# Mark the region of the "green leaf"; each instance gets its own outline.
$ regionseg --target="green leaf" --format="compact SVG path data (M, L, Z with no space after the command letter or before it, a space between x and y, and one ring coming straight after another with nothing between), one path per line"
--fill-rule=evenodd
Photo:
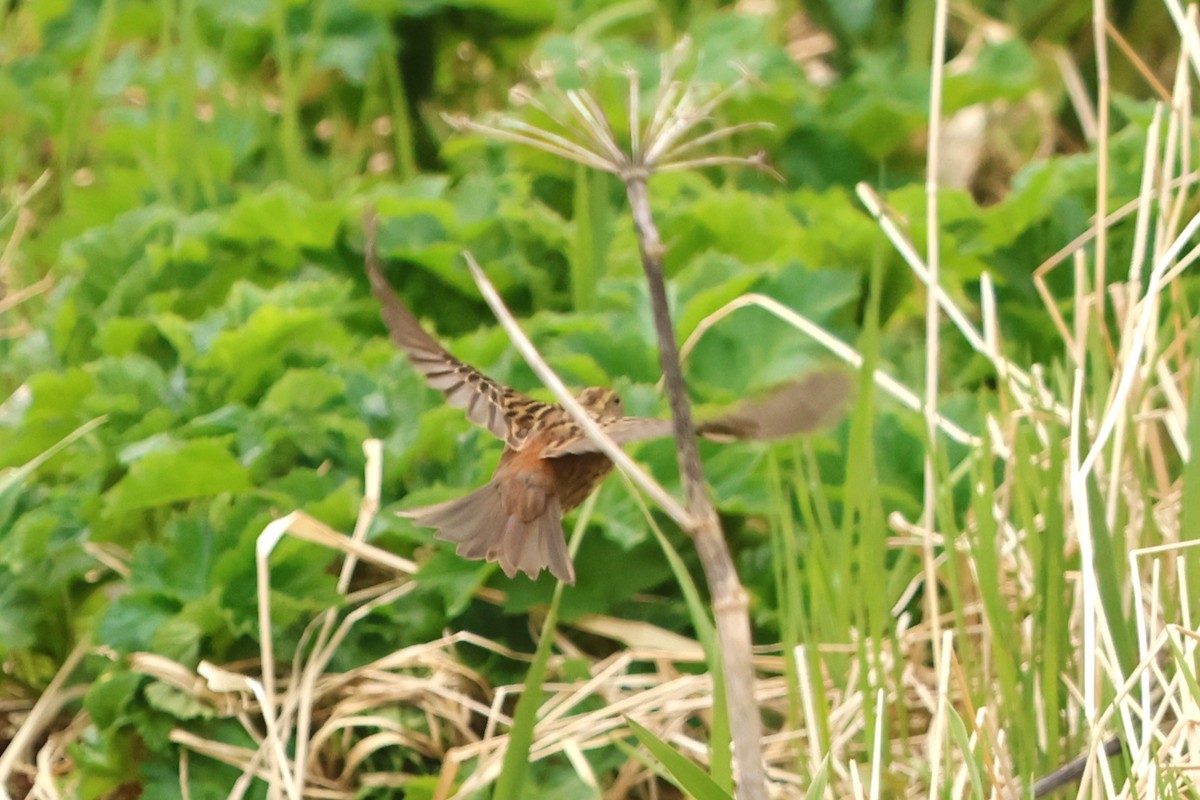
M1092 513L1091 520L1094 550L1093 555L1098 592L1106 615L1113 646L1122 667L1127 672L1131 672L1138 661L1132 621L1126 616L1121 588L1128 585L1128 564L1125 557L1125 549L1116 545L1117 532L1109 528L1102 513ZM1087 483L1088 501L1092 509L1104 509L1104 502L1095 476L1089 476Z
M961 716L952 706L947 706L948 727L952 738L958 748L958 752L963 755L972 790L968 796L975 797L983 797L987 794L984 789L983 770L980 765L980 760L972 746L968 732Z
M419 583L424 587L440 596L444 605L446 618L455 619L463 613L473 600L474 594L495 569L492 565L482 566L476 562L469 561L458 556L451 551L438 549L428 560L423 562L417 576Z
M317 63L323 66L338 69L354 84L362 85L366 82L372 66L379 57L388 53L393 46L387 24L382 16L364 12L351 3L339 4L332 7L329 20L317 56Z
M168 600L141 595L127 595L113 601L98 624L98 640L122 653L151 649L151 641L156 630L176 613L178 606Z
M165 542L143 543L136 548L130 566L131 573L130 584L136 591L159 594L182 603L200 599L208 590L208 579L217 545L212 527L197 514L172 520L165 529Z
M1000 42L986 42L973 61L971 69L965 73L948 75L945 81L943 102L946 112L950 113L970 105L1001 99L1009 99L1024 96L1033 88L1037 77L1037 65L1027 45L1019 39L1010 38Z
M142 680L142 676L130 672L112 669L95 680L89 688L84 700L84 706L97 728L105 730L123 722L126 717L126 710L135 697L139 686Z
M288 371L269 389L260 406L262 410L274 413L288 411L311 412L317 411L342 395L345 383L326 369L294 369Z
M909 69L897 54L863 53L860 58L860 68L832 92L825 112L842 131L874 158L882 160L906 144L914 133L927 124L929 79L926 71Z
M828 777L830 758L830 754L827 753L821 764L820 768L812 778L809 786L805 793L805 800L820 800L825 797L826 790L828 783Z
M151 646L154 652L184 664L195 664L199 659L202 631L196 623L176 616L163 622L155 631L151 639Z
M147 334L153 330L152 324L147 319L119 317L108 321L97 331L96 344L101 351L109 355L122 356L136 351Z
M674 783L682 790L697 800L732 800L732 795L720 788L714 780L698 766L647 729L628 717L624 718L639 740L650 752L670 773Z
M117 516L138 510L229 492L236 492L249 488L249 480L245 470L230 453L222 441L210 439L189 441L175 450L152 452L133 464L128 473L105 495L105 511L107 515Z
M695 224L694 230L703 230L707 235L707 244L718 252L728 254L745 263L763 262L777 256L789 242L795 228L795 222L784 205L775 198L757 195L746 192L711 194L693 203L686 214ZM674 233L668 228L663 234L669 237Z
M429 16L442 9L452 9L475 10L529 25L544 25L554 19L558 6L549 0L409 0L403 4L406 14L413 16Z
M28 405L4 427L11 432L0 438L0 465L13 466L35 459L76 430L87 418L85 408L89 397L94 393L95 383L93 377L81 369L73 368L58 372L43 372L28 379Z
M244 324L235 329L222 331L214 340L210 352L201 360L199 368L212 376L212 389L221 393L224 400L234 402L247 401L283 370L282 358L314 349L321 350L329 344L330 320L327 312L315 309L286 309L273 305L264 305L253 312Z
M341 221L340 209L333 203L315 201L296 187L278 183L259 193L243 197L226 215L222 230L225 235L244 242L272 241L290 250L310 249L328 249L332 247Z
M541 629L536 651L524 680L524 689L517 702L509 735L509 744L504 756L501 773L496 783L493 800L517 800L524 797L529 767L529 755L537 719L537 713L542 702L543 687L549 660L555 643L559 604L563 596L564 583L557 582Z
M0 473L0 528L8 529L8 525L15 512L15 508L21 488L37 469L71 444L103 423L104 419L100 417L78 428L18 468Z

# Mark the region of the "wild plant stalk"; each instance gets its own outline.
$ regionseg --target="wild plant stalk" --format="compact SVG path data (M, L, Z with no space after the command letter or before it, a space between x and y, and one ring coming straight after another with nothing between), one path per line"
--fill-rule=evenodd
M753 692L754 676L751 664L752 642L748 613L748 598L738 576L705 481L667 299L662 264L664 248L652 217L645 178L626 178L627 194L635 224L643 266L649 288L666 394L673 418L677 457L688 509L694 526L686 531L695 543L710 590L725 674L726 696L738 775L738 796L748 798L767 797L761 746L761 722Z
M747 594L740 582L705 481L667 298L663 273L664 247L652 214L647 183L653 173L724 164L763 166L759 158L696 154L697 149L759 125L726 126L696 136L692 133L737 86L713 93L674 78L684 46L665 57L656 102L645 129L640 129L640 88L636 72L629 75L628 106L630 141L627 151L617 142L611 123L597 100L587 91L561 91L544 74L542 84L551 105L529 95L526 100L549 117L560 131L545 130L513 118L501 118L495 126L461 119L452 120L458 127L538 148L617 176L625 185L651 301L665 388L673 419L679 468L686 495L686 514L672 515L694 542L709 586L715 618L736 769L736 788L738 800L766 800L768 793L761 741L762 726L755 697Z

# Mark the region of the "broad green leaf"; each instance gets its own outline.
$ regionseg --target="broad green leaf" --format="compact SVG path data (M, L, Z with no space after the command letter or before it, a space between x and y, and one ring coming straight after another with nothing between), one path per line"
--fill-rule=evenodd
M97 641L107 645L122 653L151 650L153 636L159 627L174 617L179 606L164 599L138 594L117 598L106 610L97 627Z
M84 699L84 706L87 710L93 723L101 730L107 729L124 722L127 708L134 702L143 677L139 675L117 669L111 669L95 680L89 688Z
M344 383L327 370L313 369L293 369L287 371L268 391L259 407L263 410L274 413L280 413L286 411L311 412L317 411L341 395L344 390Z
M317 248L326 249L332 247L341 219L337 206L332 203L315 201L298 188L279 183L256 194L248 194L229 210L223 225L223 233L229 237L249 243L265 240L273 241L289 249Z
M103 353L114 356L122 356L137 350L148 333L154 329L148 320L122 317L110 320L97 331L97 345Z
M394 57L387 22L382 16L354 7L354 3L336 4L332 9L316 60L322 66L339 70L352 84L364 85L376 60L382 56Z
M168 524L160 541L140 543L135 550L130 565L131 570L130 585L139 592L153 593L184 603L201 599L209 590L209 577L219 544L219 536L198 511L186 517L177 517Z
M245 324L234 330L222 331L213 341L211 349L198 366L210 376L215 389L222 392L223 399L230 401L245 401L264 388L267 382L282 373L281 357L287 354L301 353L325 349L330 332L330 315L317 309L287 309L272 305L264 305L253 312Z
M1037 65L1027 45L1019 39L1011 38L1004 41L986 43L974 59L969 70L964 73L948 75L945 81L943 102L946 112L950 113L969 105L1003 99L1009 99L1024 96L1032 89L1037 75Z
M778 255L790 239L796 223L783 205L773 198L744 192L736 193L726 192L711 195L692 204L688 211L696 230L703 230L711 248L734 257L745 263L766 261ZM672 235L668 229L664 235Z
M196 664L199 660L205 631L196 622L178 615L163 622L153 633L150 643L153 652L189 666Z
M847 80L832 91L825 111L839 128L875 159L884 159L906 144L915 132L927 124L929 80L926 70L917 71L907 67L897 54L863 53L857 70Z
M132 465L128 473L105 496L105 513L114 516L182 501L200 498L226 492L235 492L248 488L249 482L246 472L221 441L209 439L189 441L175 450L150 453Z

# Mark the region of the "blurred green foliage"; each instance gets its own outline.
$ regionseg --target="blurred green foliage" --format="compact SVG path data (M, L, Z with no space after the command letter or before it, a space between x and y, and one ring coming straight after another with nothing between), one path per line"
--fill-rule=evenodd
M635 414L664 413L656 389L657 359L633 233L617 182L593 175L592 214L609 229L590 243L599 271L579 272L577 171L543 154L450 133L441 112L477 115L502 107L531 62L557 65L561 83L608 86L610 108L624 102L612 75L632 64L652 92L661 52L689 34L692 78L729 84L741 63L758 78L719 111L722 125L765 119L774 128L729 142L729 153L765 149L785 181L723 169L656 177L650 187L665 241L680 341L721 304L746 291L765 292L851 342L863 321L869 271L880 273L882 357L917 382L921 294L852 191L861 180L880 188L920 249L924 244L923 133L927 120L929 3L812 3L812 20L831 34L824 79L791 56L790 6L755 15L718 3L355 0L351 2L61 0L10 4L0 17L0 179L6 213L23 188L48 169L51 183L0 228L5 239L23 231L4 280L15 288L50 274L54 289L3 316L14 334L0 343L0 467L21 467L94 418L107 420L20 480L0 484L0 650L7 695L35 697L84 633L114 655L84 662L94 682L84 701L97 735L81 743L76 761L90 798L135 777L147 798L177 786L168 729L182 719L202 733L246 745L239 728L128 670L127 654L150 650L191 666L256 656L254 540L268 521L295 508L349 531L362 490L362 439L385 441L385 497L411 504L453 496L486 480L500 448L430 393L386 340L361 272L361 214L374 206L382 219L378 243L395 285L459 357L526 391L537 387L480 300L458 254L468 247L488 271L551 362L571 384L614 384ZM975 49L946 80L946 113L981 104L1050 110L1041 122L1068 132L1040 151L1016 129L996 159L1022 165L999 176L1006 189L983 204L967 188L942 194L943 280L955 297L973 297L985 268L996 282L1012 347L1046 360L1059 348L1028 282L1033 267L1086 228L1094 190L1094 156L1077 151L1050 48L1086 48L1090 4L1071 2L1048 19L1037 3L980 3L1010 26L1004 39L977 42L970 20L954 24L952 50ZM549 599L550 580L508 582L483 565L461 562L422 531L381 514L372 541L423 563L418 591L351 634L338 658L351 665L438 635L447 626L476 631L523 650L531 647L524 611ZM578 559L579 585L563 597L564 620L595 611L687 630L683 604L638 602L638 593L671 592L670 573L624 487L608 483ZM686 364L695 400L715 408L821 363L821 351L778 320L752 309L707 334ZM772 545L753 520L772 513L767 454L791 460L792 449L707 448L712 484L742 565L763 564ZM330 551L286 540L272 556L273 611L281 660L316 612L338 601ZM919 500L919 423L888 406L875 432L879 507L911 509ZM763 640L779 639L771 570L745 570ZM1140 155L1143 107L1131 102L1114 135L1114 163ZM815 444L824 479L841 482L845 428ZM193 760L193 797L219 796L233 773ZM668 486L675 483L671 445L653 442L637 453ZM466 600L471 587L485 580L510 590L504 610ZM950 374L950 393L967 399L987 376L968 368ZM127 564L127 576L102 568L92 553L99 546ZM1114 172L1114 200L1134 194L1137 175ZM494 681L520 680L519 664L487 664ZM968 419L979 412L969 399L955 407Z

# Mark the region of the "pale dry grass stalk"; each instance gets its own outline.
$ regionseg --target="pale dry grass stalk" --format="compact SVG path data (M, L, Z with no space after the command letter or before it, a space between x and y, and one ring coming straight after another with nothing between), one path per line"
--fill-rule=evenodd
M318 753L339 729L376 729L362 739L364 751L355 761L359 764L368 752L381 747L402 747L442 759L444 766L436 797L464 797L487 786L497 777L509 736L497 731L513 722L499 711L523 685L498 687L491 705L478 703L460 693L440 691L431 681L401 672L420 664L451 665L448 647L467 642L510 656L516 655L477 637L456 633L438 641L420 645L345 674L324 676L311 700L327 718L310 743L311 752ZM711 709L712 689L710 677L660 669L672 656L656 644L642 650L635 642L653 637L643 623L624 635L629 649L593 666L593 677L580 683L547 683L548 699L544 702L530 756L537 761L560 753L579 768L582 780L592 780L580 754L631 736L624 719L630 716L652 723L666 739L701 762L706 758L705 740L690 733L693 719ZM165 658L139 661L139 670L193 693L196 699L220 697L223 716L233 712L248 724L263 711L260 703L235 700L249 689L246 676L207 666L203 670L209 677L207 685ZM260 755L265 750L231 746L176 729L171 739L187 748L245 770L249 776L279 787L279 771ZM424 710L449 724L462 743L448 747L399 728L391 720L370 712L371 708L418 702ZM348 764L340 775L309 774L306 796L338 798L352 797L356 786L386 785L403 777L369 772L355 774L354 764ZM783 797L799 797L804 778L782 766L791 761L791 748L771 751L771 776L782 784ZM768 677L756 683L756 701L769 709L784 703L787 689L781 677ZM482 737L453 719L465 709L488 721ZM702 656L698 642L681 643L677 653L686 663ZM779 672L783 661L775 657L758 659L760 670ZM613 637L623 621L609 620L600 632ZM475 763L473 773L461 779L460 766ZM603 707L588 709L591 697L604 697ZM659 671L640 672L639 665L657 663ZM300 775L300 766L292 763L292 775ZM582 630L597 630L585 621ZM447 702L434 702L440 694Z
M1185 317L1175 325L1176 338L1163 341L1162 316L1173 314L1174 281L1200 254L1189 244L1200 228L1200 219L1182 217L1197 178L1191 163L1189 114L1159 110L1148 132L1142 183L1138 198L1111 212L1100 202L1093 227L1037 269L1033 280L1064 341L1066 357L1075 370L1067 397L1059 397L1043 382L1038 366L1018 367L1000 354L1002 339L990 282L985 274L980 282L984 329L981 337L948 298L940 299L941 309L972 346L991 360L1009 396L1019 403L1006 420L988 419L989 441L1006 472L1015 472L1011 446L1022 426L1033 425L1044 448L1059 447L1036 417L1049 412L1069 429L1066 495L1061 498L1070 530L1066 546L1080 546L1082 569L1070 609L1082 637L1081 684L1073 705L1093 733L1081 791L1098 790L1108 795L1131 790L1137 796L1153 796L1168 735L1155 724L1139 722L1152 716L1151 692L1145 687L1164 660L1167 637L1160 637L1151 648L1147 633L1139 633L1142 660L1135 671L1142 683L1135 715L1126 689L1115 704L1099 705L1101 686L1125 687L1130 679L1121 672L1101 591L1119 591L1119 587L1100 587L1091 523L1103 522L1110 531L1123 515L1152 515L1168 539L1178 538L1178 508L1171 499L1179 493L1168 462L1177 455L1188 459L1186 399L1194 373ZM994 508L1001 534L1002 566L1014 576L1012 603L1033 590L1023 538L1038 534L1010 521L1010 479L1000 482ZM1155 737L1161 749L1151 758L1144 747L1135 754L1135 778L1122 790L1105 757L1110 724L1119 718L1125 739ZM1094 242L1099 253L1106 250L1107 227L1135 213L1129 281L1112 283L1104 255L1088 260L1082 248ZM1180 25L1185 51L1172 95L1175 109L1189 109L1193 76L1181 68L1185 62L1200 76L1194 8L1186 13L1169 2ZM1165 604L1143 600L1143 587L1148 579L1155 591L1180 579L1183 566L1149 568L1135 558L1150 551L1135 547L1130 563L1136 613L1156 615ZM861 186L859 194L883 230L931 293L937 293L936 281L898 227L887 218L873 193ZM1046 274L1069 257L1075 265L1074 319L1069 324L1047 287ZM1108 345L1112 383L1099 408L1092 405L1093 368L1085 358L1087 341L1096 339ZM1108 182L1107 148L1108 89L1102 85L1095 115L1100 194ZM1003 745L978 725L971 747L986 744L982 752L994 786L1013 783L1002 762L991 754ZM1147 459L1160 504L1147 508L1130 482L1131 458ZM966 774L961 764L933 779L929 791L961 796ZM943 540L930 525L920 525L916 536L960 552L958 544ZM1100 10L1094 19L1098 50L1108 23ZM1094 505L1088 485L1094 481L1102 487L1102 505ZM939 737L945 716L935 712L933 734ZM1112 329L1106 310L1110 301L1117 324ZM972 716L992 720L985 706ZM894 520L903 530L914 531L910 523ZM928 230L926 239L936 240L936 229ZM1106 65L1101 65L1101 83L1106 82ZM1173 744L1184 735L1178 727ZM1190 630L1187 620L1176 629Z
M20 191L0 218L0 232L12 222L12 230L0 251L0 315L7 313L34 297L46 292L54 285L51 276L47 275L28 285L14 286L13 268L15 259L21 245L35 221L35 216L27 206L48 183L52 173L46 169L34 182ZM28 329L24 322L0 327L0 338L14 337L26 333Z
M463 644L484 648L510 659L529 658L465 631L402 650L342 674L328 672L329 660L352 626L375 608L402 598L414 585L405 578L345 596L349 610L337 625L333 609L317 615L305 632L289 670L276 663L271 640L269 554L285 534L347 553L338 588L346 594L355 559L363 559L407 577L416 565L361 541L378 506L379 443L367 442L367 487L353 537L344 536L297 511L266 526L258 545L260 621L264 639L258 664L229 669L202 662L196 673L160 655L134 654L131 667L201 702L215 714L238 719L258 746L242 747L200 737L182 727L171 731L171 740L187 749L231 765L243 771L229 797L242 798L256 780L267 784L270 797L349 799L365 787L404 785L407 775L363 770L367 758L383 748L400 748L443 761L435 798L462 797L487 786L499 773L513 720L500 710L523 685L496 688L489 703L477 700L472 692L488 689L482 677L462 666L450 651ZM591 616L574 623L576 629L622 642L627 648L609 660L595 663L592 677L579 683L549 683L530 754L534 761L562 753L587 784L597 785L583 752L630 738L627 715L648 721L678 747L703 761L705 741L688 733L694 718L711 710L712 688L708 675L687 675L665 665L701 661L705 654L699 643L648 624ZM424 732L405 728L375 710L399 705L420 708L427 722ZM781 678L768 678L755 684L755 702L769 706L782 702L787 690ZM338 773L327 773L318 755L350 734L355 736ZM803 778L777 766L771 774L786 785L799 786ZM783 668L780 657L757 657L758 668L777 673ZM626 776L634 784L652 780L653 772L646 770ZM593 696L606 700L600 710L586 710ZM474 762L472 774L460 780L460 766ZM642 663L657 664L660 670L647 674L638 668ZM473 720L485 720L481 737ZM778 762L788 761L787 753L777 753ZM579 652L567 642L564 650Z
M923 401L926 438L923 482L922 525L932 531L936 526L936 507L939 490L938 455L941 451L937 412L941 371L940 350L940 306L937 295L940 284L940 234L938 166L941 162L939 151L942 125L942 95L948 10L947 0L936 0L934 7L928 143L926 155L926 261L928 272L925 315L925 380ZM933 661L941 662L939 616L939 598L936 557L932 541L926 538L922 548L922 562L925 574L927 615L933 623ZM931 785L937 787L937 769L940 763L940 751L932 755L934 778Z
M84 636L78 641L53 678L28 712L24 721L12 737L0 758L0 799L11 800L7 788L10 779L15 770L26 762L28 752L39 735L43 732L66 705L79 699L88 689L88 685L72 686L66 685L82 660L91 650L90 637ZM46 798L56 796L53 782L46 783L43 759L39 756L35 774L37 778L33 792L34 798Z

